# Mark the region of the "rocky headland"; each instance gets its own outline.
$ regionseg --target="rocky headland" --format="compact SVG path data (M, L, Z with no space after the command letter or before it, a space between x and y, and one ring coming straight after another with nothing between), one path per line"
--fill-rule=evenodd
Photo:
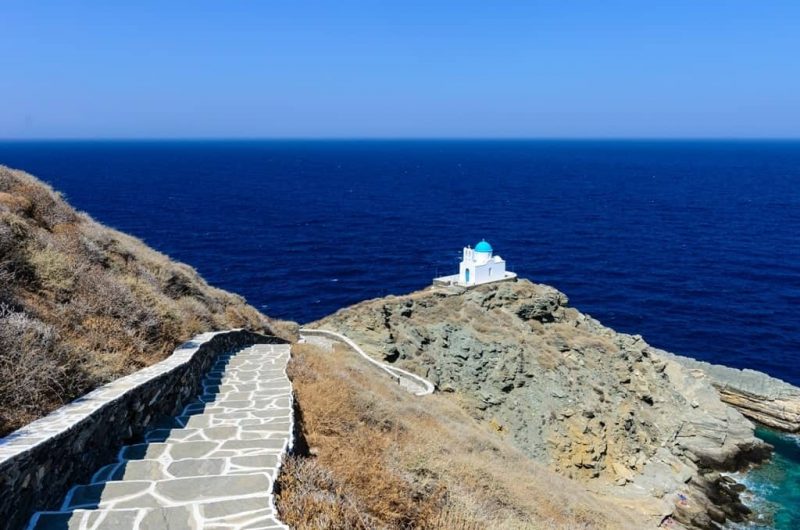
M480 421L490 422L519 449L563 475L581 481L597 493L631 509L645 512L657 524L681 525L691 528L716 528L728 521L742 521L750 514L738 497L743 488L720 472L744 469L769 457L771 447L754 436L754 425L745 415L772 426L796 431L798 389L762 374L707 365L653 348L638 336L618 333L568 305L567 296L551 287L521 280L485 285L469 289L435 286L412 294L367 301L343 310L311 325L344 333L375 358L401 366L433 381L441 392L451 393Z
M735 407L744 415L762 424L777 430L792 433L800 432L800 389L781 380L751 369L741 370L722 365L713 364L659 350L652 350L663 357L671 359L689 369L697 372L708 378L709 382L716 388L722 400Z

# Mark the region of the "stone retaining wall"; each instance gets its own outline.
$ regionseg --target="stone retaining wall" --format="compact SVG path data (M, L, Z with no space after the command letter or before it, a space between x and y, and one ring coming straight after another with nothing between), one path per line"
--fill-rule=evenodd
M71 484L87 482L98 468L115 460L119 447L134 441L161 420L178 414L186 404L198 394L202 377L218 354L252 344L265 343L287 343L282 339L241 330L203 334L177 348L173 354L163 361L103 386L0 440L0 526L13 529L23 527L34 511L57 508Z

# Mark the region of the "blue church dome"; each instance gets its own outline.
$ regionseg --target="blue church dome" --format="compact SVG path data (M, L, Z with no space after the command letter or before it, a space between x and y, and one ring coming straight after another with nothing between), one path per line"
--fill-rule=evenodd
M481 240L475 247L474 250L477 252L485 252L489 253L493 252L492 246L485 240Z

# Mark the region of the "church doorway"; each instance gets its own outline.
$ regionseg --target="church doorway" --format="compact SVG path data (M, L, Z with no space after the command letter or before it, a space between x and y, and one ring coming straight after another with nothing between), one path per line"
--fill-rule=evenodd
M466 269L465 274L465 283L469 283L470 281L470 270L468 269Z

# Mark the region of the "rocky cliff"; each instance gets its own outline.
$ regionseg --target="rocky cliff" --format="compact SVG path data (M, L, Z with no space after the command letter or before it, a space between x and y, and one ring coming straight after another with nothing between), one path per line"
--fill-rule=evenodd
M724 403L703 372L687 368L671 356L650 347L641 337L618 333L568 305L567 296L552 288L522 280L481 286L467 290L451 287L434 287L408 295L368 301L340 311L312 325L341 332L358 342L368 353L429 378L443 392L450 392L477 418L491 423L529 456L564 475L583 481L602 494L614 496L636 509L695 528L713 528L725 521L746 519L749 510L738 501L739 486L717 472L738 469L768 457L770 447L753 436L753 424L736 409Z

